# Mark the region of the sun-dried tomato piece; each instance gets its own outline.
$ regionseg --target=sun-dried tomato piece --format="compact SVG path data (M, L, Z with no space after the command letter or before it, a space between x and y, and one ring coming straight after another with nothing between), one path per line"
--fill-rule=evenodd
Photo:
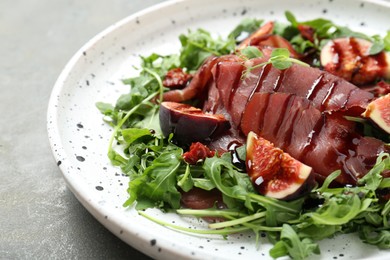
M185 161L190 164L196 164L199 160L203 160L207 158L208 157L212 157L215 155L215 151L210 150L208 147L199 142L197 142L191 144L189 151L188 151L182 155L184 156L182 156Z
M375 86L366 88L366 90L374 94L375 97L378 97L389 94L390 92L390 83L384 82L386 81L380 80Z
M178 89L184 88L187 84L187 83L192 77L192 75L187 73L182 70L182 68L175 68L168 71L163 81L163 85L168 88L173 88L175 89L180 88Z
M307 25L299 24L297 27L297 28L302 36L303 37L311 42L314 42L314 36L315 30L311 27Z

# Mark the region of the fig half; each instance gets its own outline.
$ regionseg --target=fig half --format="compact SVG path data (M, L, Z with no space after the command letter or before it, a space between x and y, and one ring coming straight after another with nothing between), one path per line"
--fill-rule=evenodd
M247 151L246 164L248 174L260 194L270 197L283 200L292 200L300 197L311 191L315 184L314 175L312 168L300 162L278 148L274 146L271 142L259 136L253 132L249 132L247 139Z
M349 37L345 38L339 38L331 40L322 48L320 57L321 63L325 70L333 74L343 78L357 85L364 85L372 82L380 78L390 78L390 54L386 52L382 51L374 55L370 55L370 50L373 44L369 41L364 39Z
M209 114L205 113L200 109L187 104L165 101L167 102L162 102L160 106L159 117L161 129L164 136L168 136L171 133L173 133L173 141L180 145L189 145L195 142L207 142L227 131L230 127L230 123L223 115L215 114Z
M362 115L362 116L370 119L383 130L390 134L390 94L386 95L376 99L368 104L366 110Z

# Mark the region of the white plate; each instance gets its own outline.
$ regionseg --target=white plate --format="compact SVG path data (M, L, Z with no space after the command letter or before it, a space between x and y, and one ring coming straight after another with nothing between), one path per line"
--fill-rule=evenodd
M128 179L120 173L120 169L111 166L106 154L111 130L102 120L102 116L94 105L96 101L114 102L120 94L128 91L128 87L122 84L120 80L136 73L131 66L139 64L138 54L146 55L155 52L166 54L178 51L179 46L178 35L185 32L189 29L204 28L216 34L226 35L243 17L254 17L266 20L285 20L284 11L290 10L301 20L323 17L331 19L335 22L369 34L383 34L390 28L390 2L377 1L333 0L321 1L301 0L297 1L281 0L191 0L189 1L169 1L133 15L113 25L92 39L77 52L69 62L59 77L53 89L48 110L48 133L54 155L69 187L80 201L101 223L122 240L154 258L164 259L181 258L222 259L239 259L270 258L268 252L271 246L266 239L262 237L260 248L256 248L253 234L241 234L230 236L225 241L221 236L205 237L194 236L173 231L158 225L138 215L134 209L126 209L121 206L127 198ZM313 259L390 259L390 253L364 244L354 235L345 235L325 240L320 243L322 255ZM203 225L197 219L183 218L173 214L163 214L155 209L147 212L166 221L187 226Z

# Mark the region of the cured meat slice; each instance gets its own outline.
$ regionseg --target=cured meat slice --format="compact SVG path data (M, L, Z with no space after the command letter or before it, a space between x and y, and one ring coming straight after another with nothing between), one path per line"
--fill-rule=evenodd
M211 56L205 60L201 67L197 71L189 84L183 89L177 89L166 92L163 97L164 101L182 102L189 100L193 98L204 98L208 91L208 86L213 79L212 71L215 65L219 62L226 62L235 61L241 59L235 55L225 55L220 57Z
M260 72L252 71L258 75L258 80L255 86L255 92L281 92L294 94L303 97L312 101L315 107L321 111L325 111L332 112L341 110L350 115L358 115L364 111L368 103L374 98L372 94L355 86L347 81L342 79L327 72L314 68L301 66L296 64L285 70L279 70L271 66L269 68L265 66L261 68ZM268 58L253 59L253 66L261 63ZM252 74L247 77L253 77Z
M312 167L319 179L323 179L334 171L341 169L342 173L337 180L342 184L356 184L357 179L365 175L374 164L379 153L385 151L385 147L382 142L373 138L362 137L356 133L355 123L347 120L339 113L330 114L319 111L309 100L292 94L280 93L265 93L258 92L253 95L243 114L241 128L245 135L252 131L275 144L275 145L307 165ZM365 150L369 147L369 153Z

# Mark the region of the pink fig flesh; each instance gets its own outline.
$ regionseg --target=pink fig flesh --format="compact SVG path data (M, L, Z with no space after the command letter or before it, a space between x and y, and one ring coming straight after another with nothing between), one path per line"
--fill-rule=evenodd
M270 197L283 200L292 200L300 197L308 193L315 186L314 175L312 168L300 162L278 148L274 146L271 142L259 136L253 132L248 133L247 146L247 155L246 162L248 174L260 194Z
M390 134L390 94L381 97L369 103L367 107L365 112L362 115L365 117L370 119L383 130L386 132Z

